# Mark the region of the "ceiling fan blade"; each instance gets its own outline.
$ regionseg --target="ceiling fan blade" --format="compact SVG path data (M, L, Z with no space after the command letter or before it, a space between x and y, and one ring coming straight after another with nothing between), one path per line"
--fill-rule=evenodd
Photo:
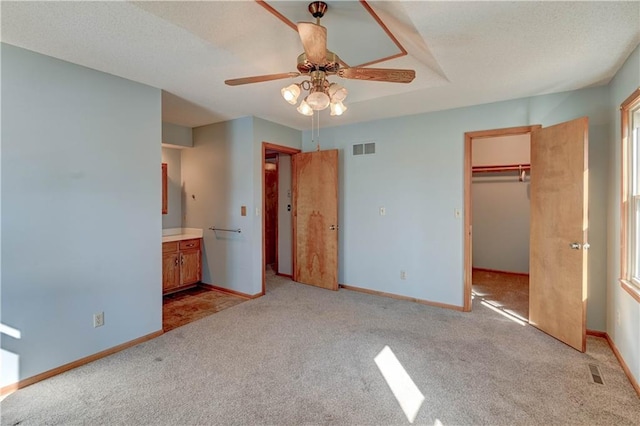
M314 64L319 64L324 65L326 62L326 56L327 30L323 26L308 22L298 22L297 27L305 52L308 61Z
M261 82L268 81L283 79L288 78L294 78L300 76L301 74L297 72L291 72L287 73L283 73L266 75L246 77L227 80L225 80L225 84L232 86Z
M341 77L349 79L354 79L402 83L410 83L415 77L415 71L406 69L393 69L371 68L344 68L339 70L337 74Z

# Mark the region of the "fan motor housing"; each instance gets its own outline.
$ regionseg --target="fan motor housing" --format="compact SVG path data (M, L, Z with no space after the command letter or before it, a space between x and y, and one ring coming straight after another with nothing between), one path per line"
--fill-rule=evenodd
M340 67L340 60L338 56L334 53L327 50L326 53L326 62L323 64L314 64L307 60L307 57L305 53L300 54L297 59L297 68L300 73L305 74L309 74L310 72L318 70L323 71L328 74L336 74Z
M309 12L311 13L314 18L322 18L324 15L328 6L325 2L319 1L315 1L311 3L310 3L308 7Z

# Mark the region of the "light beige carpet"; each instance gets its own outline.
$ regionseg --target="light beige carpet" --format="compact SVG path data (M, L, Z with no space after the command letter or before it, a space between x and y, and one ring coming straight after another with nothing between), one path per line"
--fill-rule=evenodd
M396 371L392 377L409 377L424 400L413 399L414 424L429 425L502 424L507 425L534 424L624 425L639 424L640 401L604 340L589 337L587 354L581 354L532 327L520 325L478 304L469 314L343 290L334 292L294 283L270 275L267 295L241 304L169 332L153 340L28 387L8 396L1 404L3 425L83 424L136 425L284 425L319 424L376 425L409 424L409 420L378 367L379 354L392 352L404 371ZM605 385L591 383L588 364L599 365Z

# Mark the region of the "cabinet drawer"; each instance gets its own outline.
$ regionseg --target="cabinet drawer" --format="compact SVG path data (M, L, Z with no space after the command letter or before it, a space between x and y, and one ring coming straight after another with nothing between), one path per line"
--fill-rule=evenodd
M162 244L162 250L163 254L166 253L178 252L178 241L174 241L172 242L166 242Z
M180 250L193 249L199 249L200 247L200 239L191 239L189 240L184 240L179 242L179 246Z

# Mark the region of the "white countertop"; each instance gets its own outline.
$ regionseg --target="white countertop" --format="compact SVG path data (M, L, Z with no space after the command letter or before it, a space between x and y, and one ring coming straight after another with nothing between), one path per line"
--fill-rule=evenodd
M162 230L162 242L178 241L203 237L203 230L196 228L170 228Z

